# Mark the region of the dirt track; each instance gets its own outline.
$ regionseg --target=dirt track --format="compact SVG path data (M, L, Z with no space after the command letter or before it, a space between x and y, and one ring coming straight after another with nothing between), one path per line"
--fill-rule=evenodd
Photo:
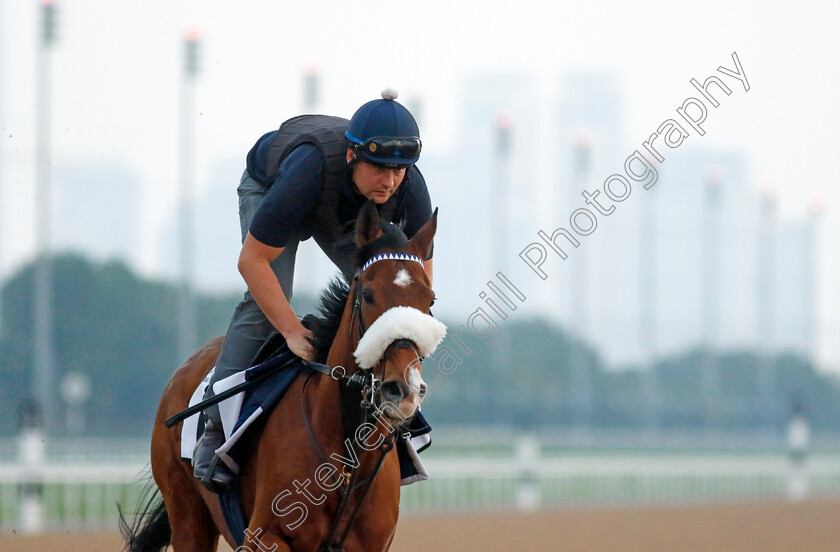
M608 510L546 512L529 515L513 514L407 517L401 520L392 550L396 552L495 551L596 552L837 552L840 548L840 500L800 503L764 503L663 508L635 508ZM28 537L5 534L0 537L0 552L116 552L122 547L117 535L68 534Z

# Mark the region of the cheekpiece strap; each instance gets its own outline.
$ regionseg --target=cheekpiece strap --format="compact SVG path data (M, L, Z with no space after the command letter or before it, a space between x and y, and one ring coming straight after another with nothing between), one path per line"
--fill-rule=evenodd
M384 254L380 254L373 257L366 262L359 271L359 274L376 262L384 260L394 260L413 261L418 263L422 266L424 266L423 260L417 256L408 254L392 253L386 253Z

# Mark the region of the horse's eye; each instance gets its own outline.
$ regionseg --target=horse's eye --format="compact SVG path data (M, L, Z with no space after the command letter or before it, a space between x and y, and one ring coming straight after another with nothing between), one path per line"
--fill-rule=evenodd
M374 296L373 291L368 288L364 288L361 293L363 301L367 304L373 304L374 302Z
M436 297L433 297L430 303L429 308L430 308L434 305L436 301Z

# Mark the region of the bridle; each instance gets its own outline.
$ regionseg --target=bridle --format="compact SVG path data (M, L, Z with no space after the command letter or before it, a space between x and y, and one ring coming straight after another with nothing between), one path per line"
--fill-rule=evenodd
M361 465L361 452L354 450L360 461L348 471L346 466L342 469L343 483L339 488L341 499L324 543L318 552L344 552L343 545L349 533L374 480L381 468L388 453L393 449L400 428L398 424L387 435L377 449L378 457L374 468L370 474L360 479L359 472ZM374 373L374 368L361 368L353 374L347 376L345 368L339 365L334 367L310 361L304 361L305 365L336 380L343 392L351 392L354 388L360 390L359 418L355 428L369 421L378 413L384 413L385 403L377 404L377 396L381 399L380 386L385 377L385 362L382 363L382 376L378 380ZM361 273L371 265L381 260L405 260L418 262L422 265L422 259L413 255L403 254L379 254L367 261L355 274L352 291L351 337L354 333L354 325L358 330L358 336L354 342L359 343L367 329L362 316L361 299L362 284L360 278ZM313 432L306 410L305 390L314 372L308 375L301 389L301 410L303 421L311 442L322 463L328 463L329 459ZM342 530L339 532L339 523L347 510L352 494L359 490L358 500L350 512ZM418 362L423 360L413 342L410 347L414 350ZM355 449L355 440L349 438L346 442Z

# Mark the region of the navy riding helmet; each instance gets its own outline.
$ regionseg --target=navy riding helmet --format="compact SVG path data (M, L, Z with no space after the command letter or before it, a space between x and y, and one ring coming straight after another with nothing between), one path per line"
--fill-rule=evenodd
M396 100L398 93L391 89L384 89L382 93L382 99L373 100L362 105L352 117L348 125L345 135L359 158L371 164L390 167L407 167L417 162L422 146L416 121L409 111Z

